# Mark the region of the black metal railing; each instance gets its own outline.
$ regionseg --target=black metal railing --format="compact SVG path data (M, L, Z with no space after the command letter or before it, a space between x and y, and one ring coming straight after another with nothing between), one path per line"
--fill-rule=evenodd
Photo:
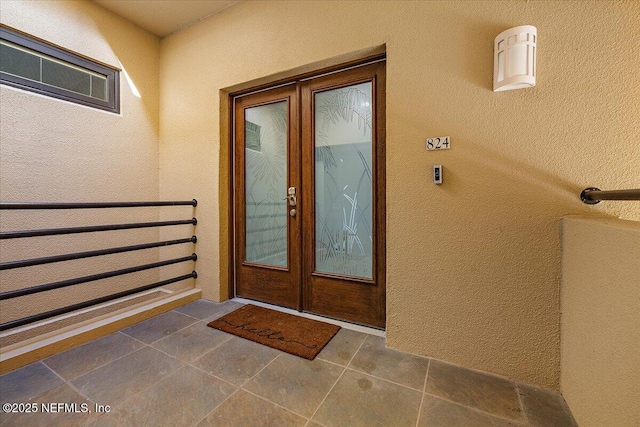
M612 190L604 191L594 187L584 188L580 194L580 197L583 203L593 205L598 203L603 200L620 200L629 201L640 200L640 189Z
M17 268L46 264L86 258L127 252L159 247L163 247L186 243L197 243L197 238L195 235L190 238L181 239L143 244L91 251L73 253L69 254L23 260L16 261L0 262L0 270L7 270Z
M0 292L0 301L81 284L99 280L184 262L197 260L197 253L187 256L85 276L3 292ZM6 270L67 261L168 246L197 242L197 236L187 238L141 244L36 258L12 261L0 262L0 270ZM0 323L0 331L3 331L67 313L173 283L197 277L197 273L194 269L190 274L179 276L90 300L22 318ZM197 225L196 217L186 220L164 221L48 229L0 232L0 240L46 236L133 229L191 224ZM80 203L0 203L0 210L87 209L180 206L197 206L197 200L187 201Z
M156 207L179 206L197 206L197 200L193 199L190 201L167 201L145 202L70 202L65 203L53 202L8 203L0 203L0 210L28 210L45 209L49 210L70 209L92 209L115 208L144 207Z
M197 225L197 219L193 218L188 220L162 221L140 223L120 224L93 226L50 229L30 230L18 231L0 232L0 240L5 239L59 235L93 232L121 230L168 226L188 224Z

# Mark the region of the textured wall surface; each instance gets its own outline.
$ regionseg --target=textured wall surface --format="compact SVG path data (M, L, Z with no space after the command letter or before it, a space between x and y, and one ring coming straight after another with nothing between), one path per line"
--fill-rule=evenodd
M583 427L616 426L640 426L640 298L640 223L610 219L588 219L576 217L567 217L562 220L562 276L561 297L562 305L561 328L561 391L567 401L578 424Z
M160 195L171 199L187 185L194 185L198 200L200 252L198 285L208 298L217 299L227 291L218 278L227 274L225 249L227 226L224 186L228 174L226 140L221 140L220 89L357 50L387 44L387 254L387 345L546 386L559 388L560 358L560 218L567 214L597 214L640 220L639 204L610 202L587 208L576 197L582 188L595 185L605 189L640 187L640 82L638 29L640 6L639 2L543 2L539 1L455 2L242 2L161 41L161 116ZM526 23L538 27L538 83L534 89L492 93L493 38L505 29ZM452 150L434 153L425 151L425 137L451 135ZM444 185L433 186L430 173L432 164L444 165Z
M39 201L127 201L156 200L159 196L158 160L159 156L159 39L91 2L1 1L0 6L0 21L4 24L72 51L126 71L132 84L121 72L121 114L113 114L0 85L0 199L4 202ZM0 247L1 260L6 261L155 241L158 237L157 229L81 234L66 236L3 240ZM60 263L2 272L0 287L4 291L157 261L158 250L146 251ZM0 320L5 321L156 281L158 272L151 270L117 278L84 284L39 295L3 301L0 305ZM157 220L159 213L156 209L107 209L78 211L3 211L0 220L2 231ZM132 82L140 93L140 98L133 94ZM182 215L190 219L192 211L186 210Z
M115 115L2 86L0 90L0 198L4 201L88 201L198 198L198 285L211 300L225 295L225 246L228 220L224 203L228 154L221 136L220 89L385 43L387 52L387 252L387 345L557 389L560 383L560 218L567 214L595 214L640 221L638 202L606 202L588 208L576 198L582 187L627 188L640 187L640 81L638 27L640 8L639 2L522 2L242 2L160 42L154 37L90 2L4 1L0 3L0 22L126 71L142 96L136 97L127 78L121 81L122 113ZM503 30L522 23L538 26L538 85L533 89L492 93L493 38ZM35 245L4 241L0 247L3 259L16 259L155 240L157 231L41 240ZM127 212L91 212L21 215L3 214L0 220L2 230L131 221ZM24 277L2 272L2 290L116 268L132 261L127 256L31 270ZM83 287L80 291L51 293L51 299L0 305L3 318L64 304L152 278L147 274ZM435 153L424 151L425 137L451 135L452 150ZM135 220L193 216L193 208L176 211L143 211ZM444 184L436 187L429 176L432 164L444 164ZM161 237L190 234L187 228L161 231ZM157 259L156 251L136 257L136 264ZM188 271L191 265L162 271L161 276Z

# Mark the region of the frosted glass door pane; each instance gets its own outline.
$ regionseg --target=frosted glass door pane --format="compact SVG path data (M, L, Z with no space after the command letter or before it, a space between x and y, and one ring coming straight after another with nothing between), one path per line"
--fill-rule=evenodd
M372 84L369 82L321 92L314 94L315 120L315 270L319 272L365 278L372 278L372 252L373 248L372 233Z
M282 267L287 267L287 224L288 212L287 203L284 199L287 193L287 101L274 103L245 109L245 222L245 245L246 261Z

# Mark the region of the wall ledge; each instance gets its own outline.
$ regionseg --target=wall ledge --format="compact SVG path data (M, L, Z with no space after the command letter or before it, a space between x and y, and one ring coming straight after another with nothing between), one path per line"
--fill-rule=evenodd
M635 230L640 230L640 221L628 220L627 219L613 218L609 216L595 216L573 215L566 215L561 218L563 222L564 221L573 221L611 226L612 227L627 228Z
M71 326L2 348L0 354L0 375L45 358L68 350L135 324L176 308L197 300L201 298L202 291L198 287L174 293L170 293L165 297L151 301L142 302L134 306ZM94 308L99 309L101 304Z

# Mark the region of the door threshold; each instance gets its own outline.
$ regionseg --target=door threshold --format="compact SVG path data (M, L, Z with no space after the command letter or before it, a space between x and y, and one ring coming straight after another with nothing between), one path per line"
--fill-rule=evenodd
M310 319L332 324L347 329L376 336L385 338L387 333L383 330L338 320L331 318L304 312L300 312L296 310L283 307L258 301L239 297L236 297L230 300L244 304L251 304L298 316L304 317Z

